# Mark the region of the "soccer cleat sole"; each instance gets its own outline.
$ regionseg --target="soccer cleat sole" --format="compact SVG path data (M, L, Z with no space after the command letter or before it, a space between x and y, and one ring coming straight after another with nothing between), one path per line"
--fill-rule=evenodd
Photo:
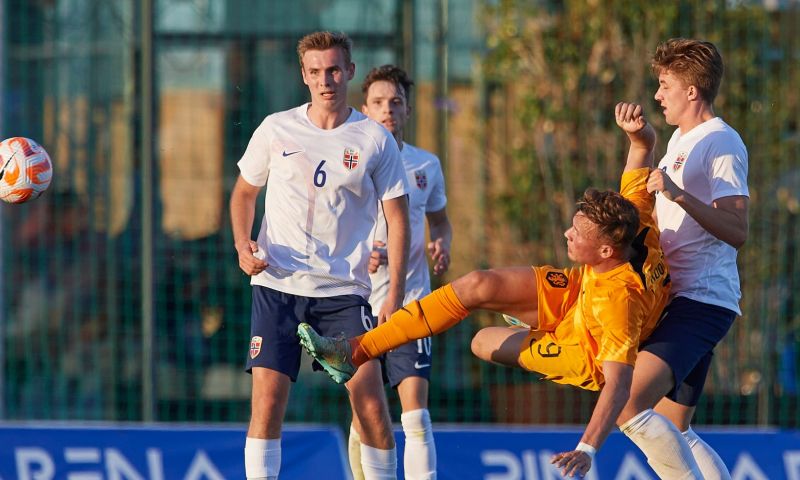
M513 327L530 329L530 326L515 317L506 314L502 314L502 316L505 321L509 326Z
M307 352L310 355L320 364L333 381L339 384L344 384L352 378L353 374L349 372L344 371L333 366L317 351L311 336L318 336L311 326L305 323L301 323L298 327L297 334L300 339L300 343Z

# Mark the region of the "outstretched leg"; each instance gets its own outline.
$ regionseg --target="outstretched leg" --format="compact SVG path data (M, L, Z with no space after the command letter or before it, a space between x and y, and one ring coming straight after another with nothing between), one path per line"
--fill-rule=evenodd
M537 299L536 277L532 267L514 267L471 272L421 299L405 306L393 314L388 321L360 336L344 341L318 336L309 326L301 324L297 331L302 343L306 349L339 384L347 381L358 366L369 360L410 341L441 333L460 322L473 310L486 309L511 314L535 328L538 324L536 319Z

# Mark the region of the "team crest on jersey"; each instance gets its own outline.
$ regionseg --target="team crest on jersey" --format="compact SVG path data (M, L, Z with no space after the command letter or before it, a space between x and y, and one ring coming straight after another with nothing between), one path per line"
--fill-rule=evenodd
M262 336L252 336L250 344L250 354L251 360L258 356L261 350L262 342Z
M418 170L414 172L417 187L422 190L425 190L428 184L426 172L423 170Z
M566 275L561 272L551 271L546 274L545 278L550 285L555 288L566 288L568 285L568 279Z
M687 156L686 152L681 152L677 158L674 162L672 166L673 172L677 171L682 167L686 160Z
M359 151L349 147L344 149L343 162L344 166L349 170L353 170L358 166L359 162Z

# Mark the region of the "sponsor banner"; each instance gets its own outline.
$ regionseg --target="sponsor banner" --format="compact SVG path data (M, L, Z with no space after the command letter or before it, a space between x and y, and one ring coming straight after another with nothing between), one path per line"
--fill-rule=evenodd
M434 424L439 480L473 479L488 480L553 480L562 478L549 461L554 453L574 449L581 437L582 429L553 429L545 427L527 427L499 426L491 428L472 428L461 426L444 426ZM800 431L723 429L705 430L697 429L698 434L718 452L730 471L733 480L800 480ZM658 480L657 476L648 465L644 456L628 438L614 430L596 456L593 468L584 479L589 480ZM399 470L403 469L402 452L404 439L401 431L395 431L398 444Z
M244 478L243 453L245 428L186 427L177 425L88 427L0 425L0 480L215 480ZM580 439L582 429L566 428L496 426L491 428L434 425L440 480L554 480L561 477L549 462L555 452L573 449ZM772 430L700 429L699 434L716 449L730 470L733 480L800 480L800 432ZM281 480L321 479L349 479L344 440L338 427L290 425L283 433ZM587 480L657 480L644 457L626 437L615 430L598 453ZM403 478L403 432L397 429L399 478Z
M174 425L160 425L156 427L123 426L103 427L0 426L0 480L46 480L55 479L78 480L216 480L245 478L243 452L246 433L245 427L229 428L202 427L196 428ZM280 478L284 480L320 478L320 471L325 471L324 478L342 480L349 478L349 470L345 470L345 453L340 429L336 427L291 426L284 430L282 438L282 461Z

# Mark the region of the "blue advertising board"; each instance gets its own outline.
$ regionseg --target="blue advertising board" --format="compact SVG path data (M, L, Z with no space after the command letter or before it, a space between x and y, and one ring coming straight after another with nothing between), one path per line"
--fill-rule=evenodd
M174 425L141 426L131 425L98 426L0 425L0 480L216 480L244 478L243 455L245 427L190 427ZM553 453L573 449L583 431L578 428L521 427L505 426L480 427L434 425L440 480L554 480L562 477L549 463ZM716 449L730 470L733 480L800 480L800 431L732 429L698 430L702 437ZM342 432L337 427L289 425L283 433L281 480L320 478L335 480L350 478ZM657 478L635 446L621 433L613 432L597 456L587 480L653 480ZM403 434L398 429L395 433L398 444L398 478L403 478Z
M0 480L45 480L56 479L79 480L206 480L245 479L243 452L246 429L240 426L236 428L190 427L167 425L156 427L120 426L108 427L0 427ZM324 479L344 480L349 478L340 428L326 426L314 427L293 426L285 429L282 438L282 454L281 479L299 479L320 478L319 471L324 470Z
M510 427L476 428L434 425L439 470L438 480L474 479L487 480L553 480L562 478L549 461L554 453L575 449L583 429L572 428L562 429L543 427ZM698 434L717 451L730 470L733 480L800 480L800 432L786 432L775 430L755 430L729 429L709 430L699 429ZM627 437L615 430L610 436L597 455L586 480L654 480L658 478L648 465L644 456ZM402 478L402 457L403 439L402 432L396 432L400 474L397 478Z

